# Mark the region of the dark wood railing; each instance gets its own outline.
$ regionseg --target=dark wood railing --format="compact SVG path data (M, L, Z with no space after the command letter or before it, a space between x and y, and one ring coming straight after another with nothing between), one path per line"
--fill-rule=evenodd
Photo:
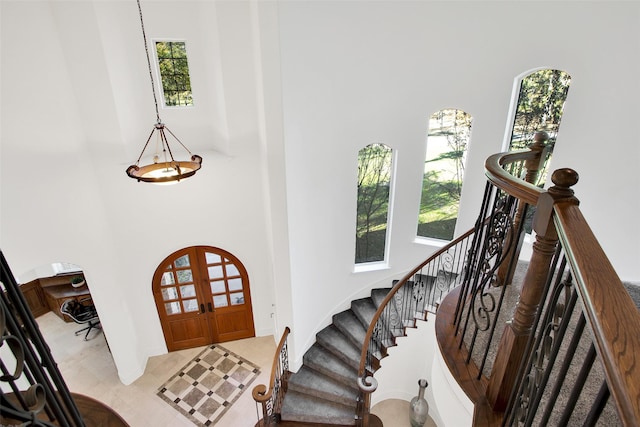
M578 293L582 302L584 314L593 333L593 338L596 351L602 363L608 387L613 397L623 424L628 426L640 424L640 314L620 280L578 207L572 203L556 203L554 207L554 221L561 244L571 265Z
M369 395L375 388L374 373L390 345L420 318L437 307L436 334L442 355L453 375L475 405L474 425L531 425L562 424L580 417L579 424L591 425L600 417L610 424L640 425L640 313L629 296L581 214L571 187L577 182L577 174L568 168L556 171L552 178L555 185L546 191L535 185L544 160L546 135L540 132L530 150L493 155L486 162L487 185L479 216L474 228L438 252L397 282L379 307L369 326L363 347L359 372L361 395L358 411L359 425L368 426ZM530 260L518 260L526 229L536 231ZM454 252L456 261L446 266L441 257ZM533 224L529 224L532 212L536 212Z
M600 419L606 424L613 425L638 426L640 422L640 313L630 297L587 223L570 188L578 179L577 173L567 168L555 172L552 179L556 185L541 197L534 226L535 232L550 242L556 240L555 252L540 294L540 301L528 342L522 351L523 359L506 409L505 424L541 425L594 424ZM513 326L522 311L517 306ZM503 358L510 357L505 350ZM525 281L523 289L530 284Z
M287 339L290 332L290 328L286 326L275 353L268 387L262 384L257 385L253 388L252 393L258 411L262 413L262 416L257 423L255 427L265 427L277 425L284 395L287 390L288 380L291 374L289 370L288 343Z

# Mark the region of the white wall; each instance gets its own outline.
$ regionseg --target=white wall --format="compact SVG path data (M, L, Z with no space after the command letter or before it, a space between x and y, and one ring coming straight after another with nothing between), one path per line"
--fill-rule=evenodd
M155 121L136 2L2 2L2 248L16 276L44 264L62 260L83 266L122 381L128 384L142 373L148 356L167 352L151 290L151 278L158 264L174 250L191 245L213 245L229 251L242 260L249 273L256 330L259 335L273 334L273 286L272 255L265 217L266 188L258 184L265 174L260 144L252 15L249 2L143 2L147 38L186 38L195 102L194 108L161 110L161 117L192 151L204 157L203 167L196 177L174 186L156 186L137 183L125 176L125 168L135 161ZM30 165L28 173L21 168Z
M474 116L459 222L459 231L472 227L484 186L484 159L501 149L515 77L538 67L560 68L573 76L552 166L576 168L583 178L575 189L586 215L622 277L631 280L640 276L637 260L640 255L640 230L633 215L639 209L637 163L640 151L628 126L638 114L638 42L639 4L628 2L531 2L429 2L367 1L363 2L289 1L279 3L284 128L295 334L307 341L296 341L295 352L300 358L317 331L329 322L328 314L344 307L345 298L365 293L372 284L380 285L426 257L433 249L414 243L428 116L441 108L459 107ZM353 274L357 151L371 142L383 142L396 149L397 169L388 270Z
M388 356L381 360L381 368L375 373L375 377L378 382L378 388L372 395L372 407L379 402L389 399L398 399L409 401L419 393L418 379L425 378L429 383L424 395L429 405L429 415L436 425L442 427L449 426L456 427L472 425L473 413L473 404L450 373L446 363L442 358L436 338L435 325L435 320L434 316L429 316L428 321L417 321L417 328L406 329L406 336L397 339L397 346L388 349Z

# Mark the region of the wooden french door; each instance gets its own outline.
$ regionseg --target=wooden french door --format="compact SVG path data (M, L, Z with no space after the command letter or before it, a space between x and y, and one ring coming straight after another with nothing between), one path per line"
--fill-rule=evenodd
M207 246L196 246L179 250L167 257L156 270L153 280L153 292L168 350L171 351L255 336L248 275L242 263L230 253L221 249Z

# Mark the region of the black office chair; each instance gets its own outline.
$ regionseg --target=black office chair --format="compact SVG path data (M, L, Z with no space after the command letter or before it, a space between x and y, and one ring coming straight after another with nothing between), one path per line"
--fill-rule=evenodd
M79 324L87 324L89 325L75 332L75 335L79 335L82 331L87 331L83 340L88 341L88 336L92 329L101 329L100 321L96 310L94 304L84 304L81 302L90 301L90 298L79 301L74 299L70 299L63 302L60 309L62 313L67 315L75 322Z

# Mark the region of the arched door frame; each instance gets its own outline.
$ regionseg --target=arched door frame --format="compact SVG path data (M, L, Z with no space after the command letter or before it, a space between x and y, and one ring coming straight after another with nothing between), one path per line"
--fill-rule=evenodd
M160 263L153 276L152 289L166 344L169 351L177 350L255 336L249 281L247 270L238 258L226 250L211 246L191 246L173 252Z

